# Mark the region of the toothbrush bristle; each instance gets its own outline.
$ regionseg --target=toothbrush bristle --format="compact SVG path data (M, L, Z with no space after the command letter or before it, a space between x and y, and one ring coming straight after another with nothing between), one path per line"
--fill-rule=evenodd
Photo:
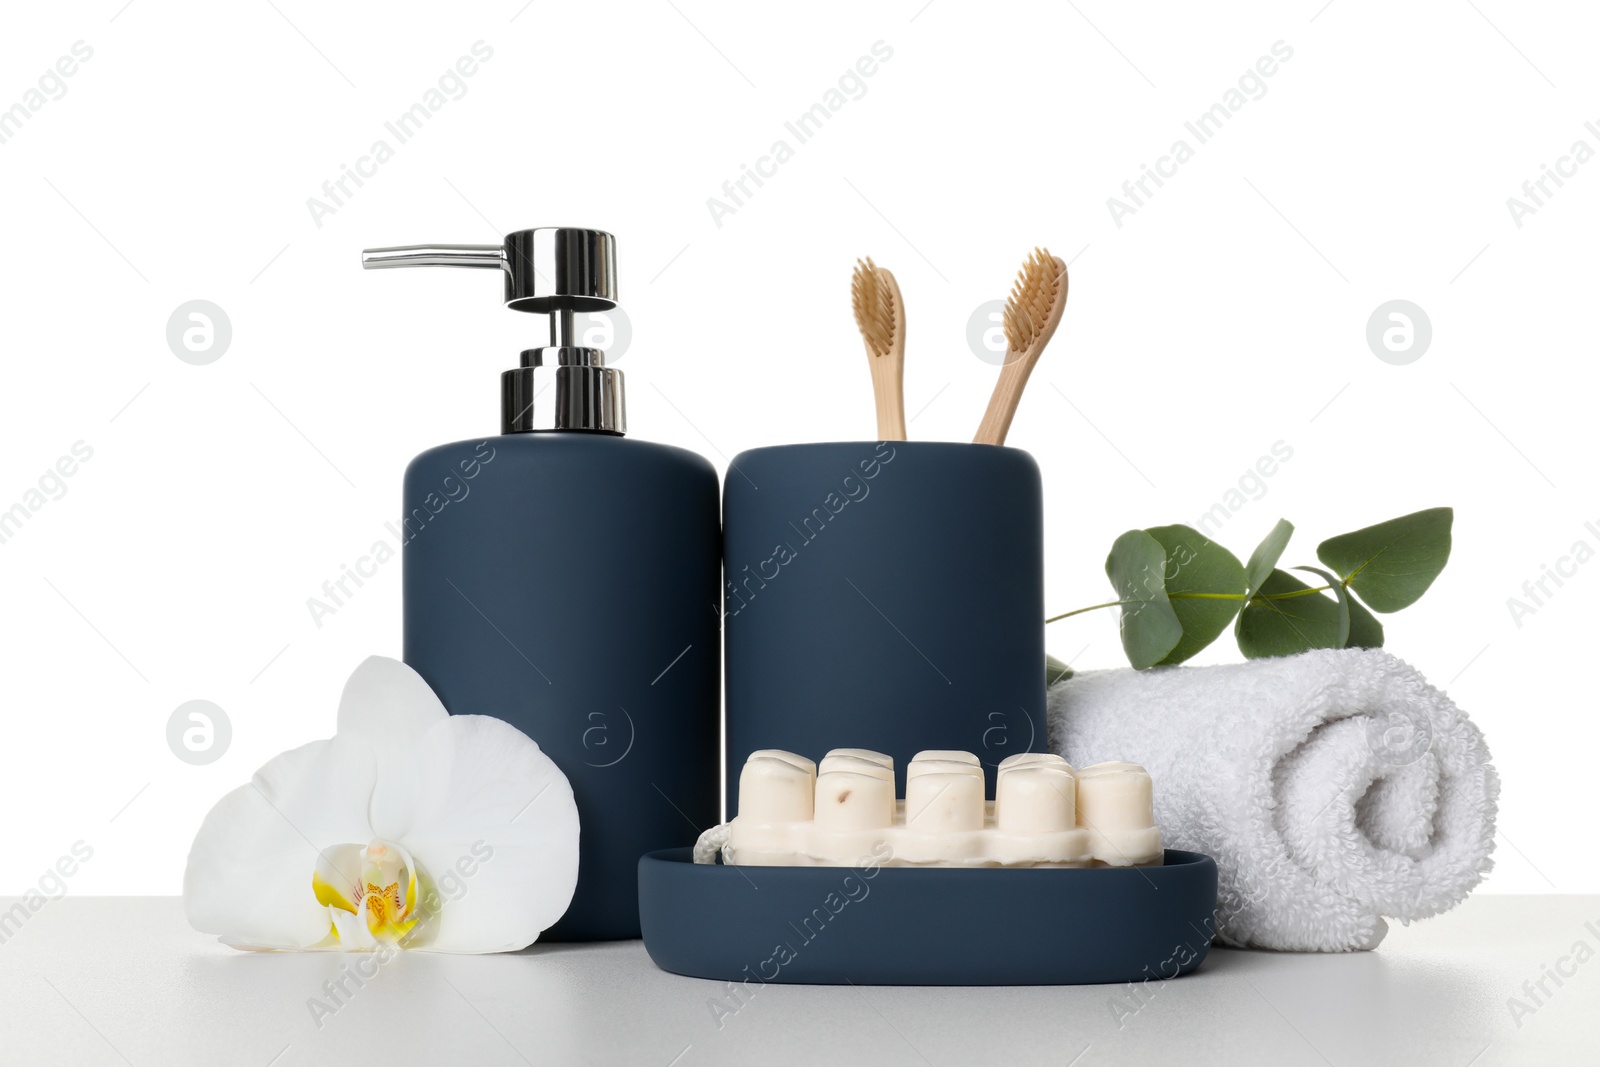
M1003 312L1003 327L1009 348L1014 352L1023 352L1038 338L1044 329L1052 309L1061 296L1061 289L1065 279L1065 271L1047 249L1037 248L1021 268Z
M886 355L890 350L896 326L896 310L892 290L884 282L881 272L869 257L864 261L858 260L852 276L852 306L858 328L867 346L876 357Z

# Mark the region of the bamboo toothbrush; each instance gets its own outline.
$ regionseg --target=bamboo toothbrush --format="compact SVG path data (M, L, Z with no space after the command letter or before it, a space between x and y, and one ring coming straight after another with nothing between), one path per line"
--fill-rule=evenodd
M876 266L869 256L864 262L858 260L852 276L852 302L855 319L863 340L869 361L875 398L878 436L880 440L906 440L906 430L903 399L903 374L905 339L905 315L900 291L892 272Z
M997 445L1003 444L1030 373L1059 324L1067 300L1068 280L1066 264L1043 248L1037 248L1021 269L1004 309L1003 326L1007 342L1006 360L973 442Z

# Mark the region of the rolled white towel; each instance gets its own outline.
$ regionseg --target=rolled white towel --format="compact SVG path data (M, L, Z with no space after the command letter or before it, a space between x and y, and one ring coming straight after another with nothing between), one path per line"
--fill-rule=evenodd
M1048 691L1050 747L1076 766L1120 758L1144 764L1155 781L1155 817L1168 847L1208 853L1219 869L1218 938L1225 944L1295 951L1348 951L1374 948L1388 931L1383 915L1406 922L1440 913L1460 902L1490 868L1499 781L1481 733L1450 700L1409 665L1381 650L1325 650L1231 665L1085 672L1063 680Z

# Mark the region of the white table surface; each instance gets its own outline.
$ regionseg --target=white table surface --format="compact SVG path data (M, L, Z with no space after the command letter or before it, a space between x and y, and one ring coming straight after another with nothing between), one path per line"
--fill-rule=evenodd
M333 1013L317 1020L307 1003L360 958L341 954L252 954L235 952L188 928L173 898L67 898L46 904L0 946L0 1062L23 1064L245 1065L566 1064L694 1065L711 1063L900 1065L1183 1063L1358 1065L1600 1064L1600 957L1563 965L1576 972L1517 1023L1506 1003L1583 941L1600 954L1600 896L1485 896L1434 920L1394 930L1376 952L1335 956L1215 950L1195 975L1145 987L1138 1011L1125 986L949 988L765 986L719 1027L711 1006L724 986L659 971L638 942L539 946L517 955L457 957L412 953L386 962Z

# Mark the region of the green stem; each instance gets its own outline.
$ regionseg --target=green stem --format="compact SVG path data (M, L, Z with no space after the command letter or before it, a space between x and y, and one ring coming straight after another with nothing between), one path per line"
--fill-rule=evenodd
M1137 602L1135 601L1113 601L1081 608L1046 619L1044 623L1048 624L1069 617L1113 606L1118 606Z
M1292 591L1284 593L1266 595L1259 599L1274 600L1287 599L1333 590L1333 586L1325 585L1325 586Z
M1258 601L1274 601L1294 598L1332 590L1334 586L1325 586L1274 594L1256 594L1250 599ZM1045 620L1046 624L1077 615L1114 606L1120 606L1144 602L1135 600L1120 600L1093 605L1050 617ZM1245 600L1245 594L1182 592L1167 593L1169 599L1202 599Z

